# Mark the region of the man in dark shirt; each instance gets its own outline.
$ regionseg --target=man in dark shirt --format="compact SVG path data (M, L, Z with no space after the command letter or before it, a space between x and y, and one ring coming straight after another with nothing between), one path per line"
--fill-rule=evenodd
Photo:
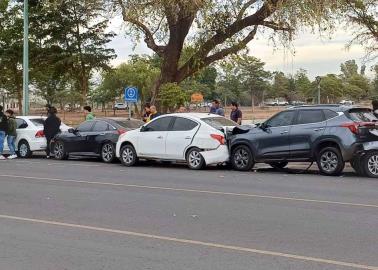
M232 105L231 109L230 119L240 125L241 125L242 121L242 114L241 110L240 110L237 102L232 102L231 105Z

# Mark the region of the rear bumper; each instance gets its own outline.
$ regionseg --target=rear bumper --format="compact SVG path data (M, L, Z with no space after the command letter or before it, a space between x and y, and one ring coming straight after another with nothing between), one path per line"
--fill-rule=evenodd
M229 151L227 146L225 145L221 145L216 149L214 150L202 151L201 154L205 161L206 165L218 164L221 163L228 162L229 160Z
M47 146L47 142L45 138L41 138L39 139L33 140L28 142L31 151L41 151L46 150Z

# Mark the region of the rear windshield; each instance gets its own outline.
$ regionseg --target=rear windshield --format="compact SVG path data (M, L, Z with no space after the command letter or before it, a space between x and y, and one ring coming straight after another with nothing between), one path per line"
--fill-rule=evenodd
M225 126L238 126L238 124L233 121L223 117L209 117L207 118L202 118L201 120L209 125L214 128L219 129Z
M38 126L43 126L45 121L45 120L41 118L42 119L29 119L35 126L40 127Z
M358 122L374 122L378 121L378 120L370 109L350 109L348 113L348 117L352 120Z
M124 121L115 121L117 124L125 128L130 129L136 129L141 127L144 123L143 121L131 120L128 120Z

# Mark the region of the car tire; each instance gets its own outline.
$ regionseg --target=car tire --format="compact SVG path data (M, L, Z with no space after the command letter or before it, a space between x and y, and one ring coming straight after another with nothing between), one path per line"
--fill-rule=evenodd
M32 155L33 154L31 150L30 149L29 143L25 140L23 140L19 142L18 146L18 150L17 152L19 157L22 158L30 158Z
M364 159L360 157L356 157L350 161L350 163L352 167L358 175L363 176L367 175L366 174L363 165L363 161Z
M281 169L285 168L288 164L288 162L284 161L280 162L274 162L268 163L272 168L277 169Z
M322 175L331 176L338 176L343 172L345 165L345 163L339 150L335 147L326 147L321 150L317 158L317 162L319 170Z
M101 148L101 158L103 162L107 163L111 163L114 161L115 157L115 148L113 144L114 143L109 142L104 144L103 145Z
M126 145L122 147L120 151L120 158L121 162L124 166L131 167L135 165L138 161L137 153L132 145Z
M239 145L232 150L231 157L231 162L233 169L237 170L238 171L249 171L253 168L255 164L253 155L251 150L248 146L244 145Z
M362 167L362 169L367 177L376 178L378 178L378 151L373 151L366 153L366 154L362 159L362 163L361 161Z
M205 161L203 157L200 152L202 151L198 148L192 148L187 152L186 159L188 166L191 170L200 170L204 168L206 166Z
M65 149L64 143L60 141L56 141L54 145L54 149L53 150L55 159L60 160L67 160L69 156Z

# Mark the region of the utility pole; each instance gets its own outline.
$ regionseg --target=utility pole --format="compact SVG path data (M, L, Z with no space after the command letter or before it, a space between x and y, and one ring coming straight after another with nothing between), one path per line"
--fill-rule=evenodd
M28 115L29 113L29 12L28 8L29 2L28 0L24 0L24 33L23 62L23 111L23 115Z

